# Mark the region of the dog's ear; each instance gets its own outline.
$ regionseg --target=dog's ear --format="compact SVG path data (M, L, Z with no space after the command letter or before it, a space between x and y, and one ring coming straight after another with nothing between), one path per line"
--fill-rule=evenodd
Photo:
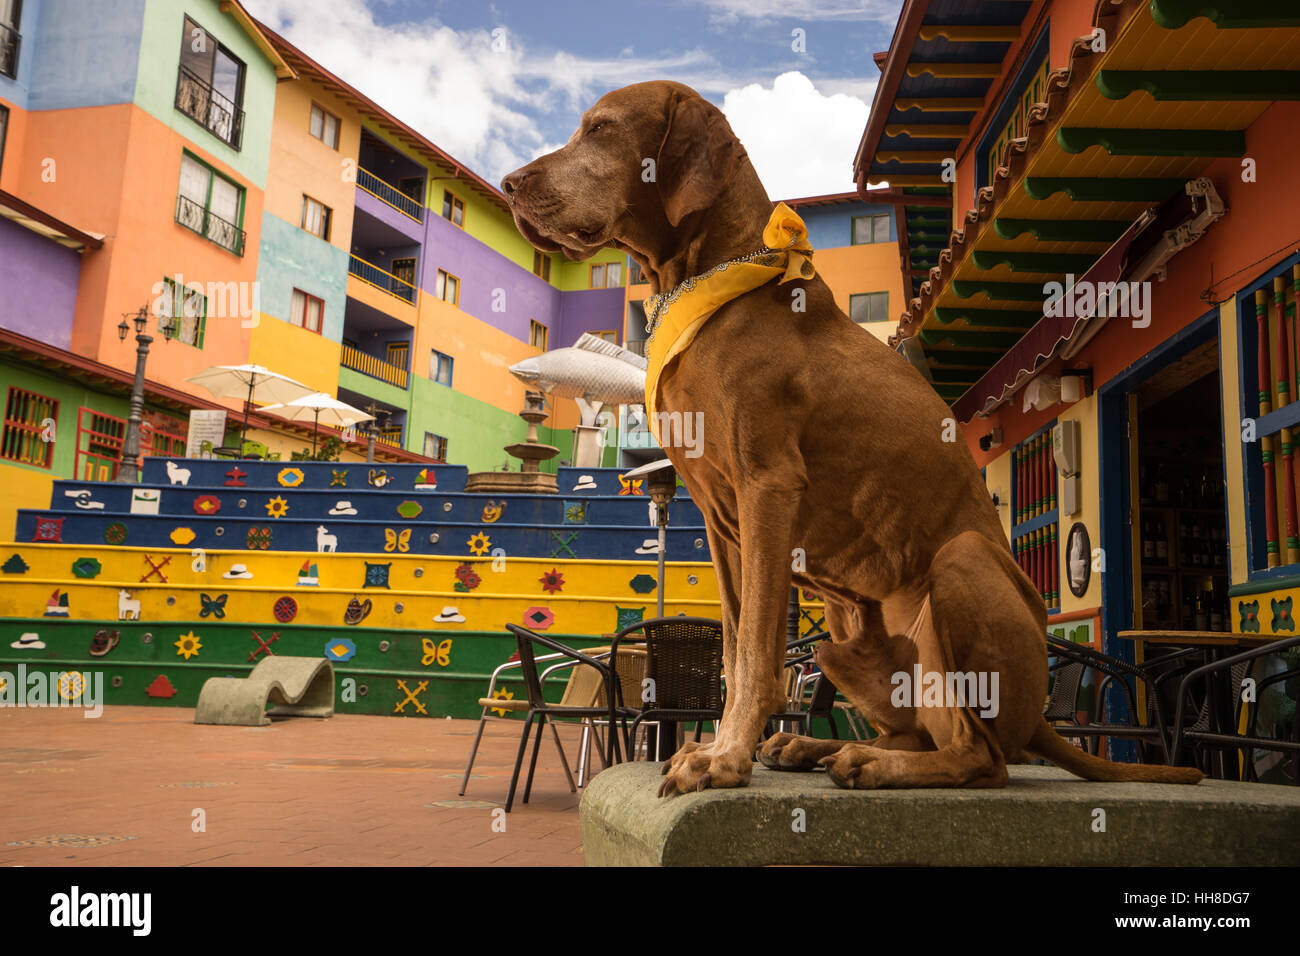
M668 123L656 162L656 180L663 207L670 224L676 227L685 216L708 207L731 179L746 153L719 109L701 97L676 95L669 104Z

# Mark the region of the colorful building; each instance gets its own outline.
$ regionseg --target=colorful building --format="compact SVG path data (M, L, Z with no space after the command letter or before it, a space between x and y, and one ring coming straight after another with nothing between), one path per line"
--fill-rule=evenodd
M537 255L517 232L499 191L226 0L118 0L89 6L67 0L32 0L10 6L0 69L0 203L3 207L0 320L6 411L0 466L17 495L0 506L0 524L12 524L14 505L48 499L52 478L112 478L119 462L136 353L135 337L117 332L123 317L148 308L154 341L146 370L145 453L183 454L190 410L241 407L186 381L209 366L258 363L376 414L378 460L453 461L477 470L501 467L505 445L523 436L524 387L507 369L523 357L572 343L582 332L618 329L623 315L624 256L611 252L579 264ZM284 458L310 444L309 430L255 410L248 437ZM566 401L543 424L541 436L568 457L577 411ZM368 452L364 437L347 445L344 460L360 460Z
M1129 659L1143 651L1120 632L1142 630L1291 634L1300 581L1300 551L1291 429L1299 422L1295 314L1300 265L1294 233L1300 186L1291 174L1300 117L1300 13L1265 4L1146 0L977 3L960 0L906 0L855 164L858 186L899 209L898 247L907 297L891 340L945 397L998 505L1011 547L1049 606L1053 630Z

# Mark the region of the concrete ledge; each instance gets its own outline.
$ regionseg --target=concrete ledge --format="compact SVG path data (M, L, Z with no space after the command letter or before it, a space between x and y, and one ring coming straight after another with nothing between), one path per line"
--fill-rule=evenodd
M1300 865L1300 787L1206 780L1196 786L1087 782L1054 767L1013 766L1010 786L1000 790L907 790L851 791L838 789L823 773L783 773L756 766L750 787L659 798L655 794L662 780L658 764L642 762L615 766L599 773L586 788L579 811L587 865L767 865L814 864L956 866L1095 866ZM1095 809L1105 810L1105 832L1093 832ZM795 809L805 810L806 832L794 832Z

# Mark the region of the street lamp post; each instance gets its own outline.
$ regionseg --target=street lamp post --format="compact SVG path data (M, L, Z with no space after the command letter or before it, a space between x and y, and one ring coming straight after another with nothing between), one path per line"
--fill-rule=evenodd
M115 482L133 484L138 483L140 450L139 445L144 399L145 367L152 337L145 334L149 313L145 307L141 307L135 314L130 316L136 332L137 360L127 428L123 444L121 460ZM130 328L126 315L118 326L119 339L125 341ZM165 336L170 330L170 325L162 327Z

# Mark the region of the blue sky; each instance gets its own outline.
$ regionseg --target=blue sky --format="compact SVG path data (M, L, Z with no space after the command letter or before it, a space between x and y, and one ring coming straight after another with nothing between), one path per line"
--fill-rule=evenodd
M589 0L477 3L411 0L244 0L246 8L323 64L491 181L567 140L582 112L607 90L647 79L673 79L693 86L724 110L774 199L851 190L851 164L879 74L871 55L887 47L902 0L714 0L602 3ZM796 28L803 31L803 50L794 50Z

